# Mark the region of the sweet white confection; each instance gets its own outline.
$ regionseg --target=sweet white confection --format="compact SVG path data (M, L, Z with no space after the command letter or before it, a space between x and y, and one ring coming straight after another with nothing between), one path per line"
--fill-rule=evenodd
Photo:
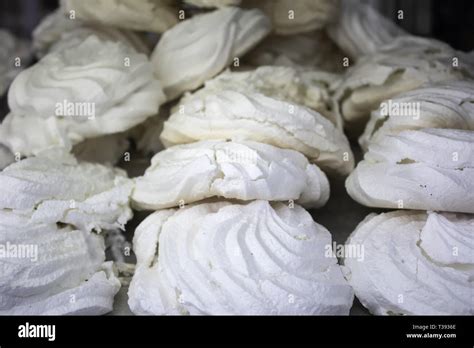
M363 149L366 150L371 142L376 142L386 134L396 134L403 130L426 128L444 128L474 130L474 81L459 80L426 85L417 89L399 95L390 100L383 101L378 110L371 112L371 117L362 136L358 140Z
M396 211L379 215L371 214L363 220L349 238L346 245L364 245L364 259L346 258L344 262L348 270L347 278L360 302L374 315L474 315L474 309L472 280L474 263L473 253L474 247L474 219L472 215L446 213L438 214L433 212Z
M390 98L400 93L415 89L426 83L467 78L474 78L474 59L470 55L453 50L450 46L436 40L413 37L400 37L392 43L381 48L378 53L362 58L348 70L344 78L333 86L335 90L335 108L346 122L348 131L353 133L362 132L372 110L377 109L382 101ZM457 58L457 66L453 66L453 58Z
M269 97L295 104L306 106L318 112L323 116L330 120L342 130L342 120L331 110L332 106L332 100L329 94L329 86L337 79L337 75L329 73L294 67L268 66L263 66L256 69L242 72L232 72L227 70L211 80L206 81L204 88L200 89L192 94L186 94L180 101L179 105L174 108L173 111L179 110L180 104L185 106L191 103L195 103L199 100L203 100L207 97L225 90L232 90L247 93L259 93Z
M259 93L232 90L228 89L207 95L202 98L189 98L187 103L179 106L178 110L165 122L161 139L165 146L194 142L198 140L219 139L231 139L235 141L250 140L299 151L305 155L324 170L345 175L353 169L354 161L348 141L340 129L319 113L306 107L269 97Z
M157 77L163 85L166 96L170 100L180 96L183 92L193 90L200 86L207 80L218 74L233 61L248 51L270 32L270 23L267 17L258 9L244 10L234 7L225 7L209 13L197 15L189 19L183 21L164 33L153 52L151 57Z
M8 148L1 144L0 145L0 171L2 170L9 165L14 162L15 159L13 154Z
M336 258L331 256L331 235L324 227L314 222L309 213L297 205L291 208L281 203L271 204L267 201L254 201L245 205L233 204L226 202L196 205L178 209L162 210L151 215L140 224L134 235L134 250L137 256L137 268L129 288L129 304L132 311L137 314L246 315L313 314L332 315L348 315L353 301L353 291L344 279Z
M244 62L253 66L271 65L282 66L302 67L333 72L341 72L343 69L343 60L344 56L337 46L328 38L326 33L320 30L310 32L292 35L271 35L267 37L251 51L243 57Z
M414 209L474 213L474 131L446 129L425 129L417 131L411 130L401 132L397 135L387 135L376 143L371 144L363 160L349 177L346 182L347 191L352 198L363 205L374 207Z
M329 183L324 173L315 165L310 164L304 156L296 151L277 148L273 146L254 142L202 141L185 145L175 146L157 154L152 158L151 165L142 177L137 178L132 200L135 206L141 209L156 210L180 205L180 200L186 204L216 196L232 199L247 200L261 199L272 201L284 201L295 200L299 204L309 207L319 207L325 204L329 197Z
M88 37L94 35L105 41L121 42L130 46L141 53L149 54L150 50L139 35L129 30L125 30L89 22L85 22L79 19L72 19L64 14L61 10L57 10L45 17L33 32L33 47L39 59L50 52L72 48L78 45Z
M242 0L185 0L185 2L194 6L205 8L217 8L227 6L236 6L240 4Z
M31 55L28 43L25 41L14 37L11 33L6 30L0 29L0 97L5 93L10 83L14 78L28 63ZM20 66L15 65L19 62ZM15 60L20 59L20 61Z
M125 133L118 133L100 137L87 139L73 147L72 152L76 158L80 161L114 165L123 158L127 149L129 148L130 144Z
M4 121L0 128L0 139L14 152L19 152L23 155L35 154L47 148L59 145L64 146L77 144L86 139L124 131L142 122L147 118L157 113L159 106L165 99L158 81L153 78L152 67L146 56L123 44L107 41L103 41L92 35L76 47L63 51L53 52L47 55L32 67L22 72L13 82L8 95L9 106L12 112Z
M406 32L392 21L382 15L372 7L359 1L350 0L346 0L341 2L341 9L337 21L327 27L328 33L332 40L345 52L352 58L357 59L364 55L369 55L378 51L381 46L390 43L398 37L406 35Z
M0 210L0 291L0 315L100 315L112 310L114 297L120 287L120 283L114 274L111 262L105 262L104 245L102 237L86 231L76 230L70 226L61 227L54 222L31 222L29 217L15 212Z
M339 10L339 0L267 0L249 1L244 0L243 5L251 7L258 7L271 19L274 32L278 34L290 35L300 33L307 32L325 27L329 23L335 19Z
M93 2L80 0L61 0L61 7L64 13L69 14L73 11L76 17L86 21L97 22L107 26L114 26L128 29L161 33L173 26L178 22L178 9L174 6L176 2L172 0L94 0Z
M97 164L85 163L78 163L74 157L61 151L49 151L36 157L28 158L12 164L0 172L0 209L9 210L24 215L28 215L30 223L54 223L59 222L71 225L86 231L95 230L122 228L127 221L132 217L132 212L129 206L129 199L133 186L133 182L127 178L124 171Z

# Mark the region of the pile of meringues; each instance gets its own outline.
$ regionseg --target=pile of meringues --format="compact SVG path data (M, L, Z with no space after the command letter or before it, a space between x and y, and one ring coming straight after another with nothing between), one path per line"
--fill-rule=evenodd
M119 232L132 217L132 209L154 211L135 230L132 246L138 262L128 292L130 309L137 314L299 314L348 315L355 295L373 314L472 314L473 218L469 215L443 212L474 213L474 159L473 58L438 41L412 37L369 7L349 1L309 0L293 1L210 0L166 1L99 0L92 3L76 0L63 0L59 9L42 21L33 34L33 46L39 62L18 74L8 91L9 112L0 127L0 206L0 244L17 255L0 258L0 314L102 314L110 311L121 283L113 262L105 261L104 234ZM364 258L345 258L343 267L327 249L333 242L327 229L316 223L305 209L322 207L329 199L329 177L350 175L346 182L349 194L360 203L376 207L430 210L369 215L346 242L364 245ZM132 141L140 152L155 154L145 174L134 179L112 166L127 156ZM383 107L391 97L393 104L421 102L418 117L387 115ZM360 141L367 154L357 168L344 130L354 139L368 123ZM20 257L20 247L32 247L30 257ZM160 34L157 45L145 32Z

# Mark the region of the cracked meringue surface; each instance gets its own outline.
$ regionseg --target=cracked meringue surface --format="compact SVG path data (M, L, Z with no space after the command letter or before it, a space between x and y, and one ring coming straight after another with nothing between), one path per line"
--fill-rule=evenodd
M172 0L94 0L93 2L80 0L61 0L61 8L64 13L69 14L72 10L77 18L87 21L95 22L106 25L141 31L148 31L161 33L173 26L178 22L178 9L174 6L176 2Z
M267 17L258 9L244 10L234 7L226 7L204 14L197 15L183 21L164 33L153 52L151 58L156 76L164 86L164 90L168 100L174 99L186 91L195 89L230 65L232 61L247 52L270 32L270 23Z
M53 52L47 55L36 64L22 72L14 81L9 91L8 101L11 111L0 127L0 139L13 151L28 156L39 152L50 147L61 146L67 147L81 142L86 139L124 131L142 122L147 118L157 113L159 107L165 98L158 81L153 78L152 67L146 56L125 45L108 41L103 41L94 36L90 36L78 46L64 51ZM84 115L66 113L70 103L75 109L79 104ZM85 114L89 109L93 110L93 114ZM57 108L65 104L67 107Z
M292 209L281 203L270 204L266 201L254 201L245 205L233 204L226 202L196 205L178 209L161 210L151 215L137 228L134 238L134 247L137 257L137 268L129 289L129 304L133 312L137 314L298 314L319 314L348 315L353 299L353 292L346 282L336 258L325 256L326 245L331 245L331 235L324 227L315 223L307 212L297 205Z
M315 165L310 164L306 158L296 151L277 148L273 146L260 143L252 142L203 141L199 142L171 147L155 155L152 159L151 165L142 177L137 178L131 200L136 208L154 210L178 206L180 201L186 204L217 196L229 199L249 200L260 199L272 201L286 201L293 200L306 207L319 207L325 204L329 197L329 183L325 174Z
M105 41L121 42L130 46L140 53L149 54L150 50L143 39L133 31L104 26L96 23L86 22L79 19L71 19L60 10L56 10L43 19L33 32L33 48L40 59L48 53L72 48L77 45L88 37L94 35Z
M353 288L357 297L372 314L381 315L474 315L474 309L472 284L474 259L472 251L474 247L474 219L472 215L461 214L408 211L396 211L379 215L371 214L365 218L351 235L345 244L364 245L364 259L346 258L344 262L347 271L346 278Z
M399 95L391 99L392 104L401 107L407 106L407 110L415 111L414 106L419 105L419 114L403 115L394 114L389 110L384 111L382 107L372 112L369 121L364 132L359 139L359 144L366 151L370 143L377 142L387 134L396 134L404 130L426 128L448 128L455 129L474 130L474 82L467 80L458 80L425 85L419 88Z
M400 37L389 44L384 46L376 53L361 59L349 69L344 77L333 85L335 110L341 115L347 125L347 131L358 135L362 133L371 111L376 110L382 101L419 87L426 83L461 79L474 77L474 60L470 55L454 50L448 45L436 40L414 37ZM453 66L453 58L458 58L458 67Z
M341 2L341 9L338 17L336 21L328 26L327 31L331 39L345 52L353 58L357 60L362 56L372 54L377 52L381 46L390 43L398 37L408 34L392 21L382 15L370 5L361 3L360 1L346 0Z
M370 145L363 161L358 164L356 168L346 180L347 191L352 198L363 205L374 207L429 210L474 213L474 131L446 129L423 129L417 131L413 130L403 131L396 135L389 135Z

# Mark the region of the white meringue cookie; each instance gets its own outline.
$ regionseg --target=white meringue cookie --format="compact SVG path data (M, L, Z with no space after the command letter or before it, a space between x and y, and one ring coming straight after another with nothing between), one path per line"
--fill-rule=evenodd
M257 93L250 93L242 91L226 90L200 98L190 98L188 103L182 106L165 122L161 139L165 146L187 143L199 140L220 139L231 139L237 141L250 140L299 151L307 156L310 160L325 170L345 175L351 171L354 165L354 159L348 141L342 132L330 121L317 112L302 106L282 101Z
M94 0L93 2L80 0L61 0L61 7L63 11L68 14L73 10L76 17L86 21L97 22L107 26L114 26L128 29L161 33L173 26L178 22L178 10L174 5L176 1L170 0Z
M435 40L413 37L399 37L393 43L380 48L379 52L373 55L364 57L348 70L344 78L333 85L336 112L340 113L347 124L347 131L354 133L362 132L372 110L377 109L382 101L390 98L400 93L415 89L426 83L474 77L474 59L466 54L454 50L446 44ZM453 67L453 58L458 58L460 67Z
M186 106L186 104L195 103L199 100L203 100L208 96L219 93L224 90L232 90L247 93L259 93L272 98L308 107L318 112L323 116L330 120L342 130L342 120L336 117L336 114L332 112L332 100L329 94L329 86L337 79L337 75L329 73L304 69L293 67L269 66L263 66L256 69L242 72L233 72L226 70L213 79L206 81L205 86L192 94L187 94L181 99L179 104ZM179 105L174 107L173 112L179 109Z
M15 159L13 153L6 147L0 143L0 171L2 170L9 165L14 162Z
M328 26L327 31L332 40L345 52L355 59L359 59L362 55L369 55L377 52L380 47L391 42L399 36L407 35L405 31L399 27L392 21L382 15L372 7L359 1L350 0L346 0L341 2L341 8L338 19L332 24Z
M4 94L11 82L20 71L28 64L31 54L28 44L25 40L19 39L12 35L9 31L0 28L0 97ZM20 66L16 66L17 61L15 61L18 57L20 60Z
M89 232L73 229L69 226L59 228L54 222L44 223L31 223L28 217L10 211L0 210L0 245L3 252L7 253L0 258L0 315L63 315L67 314L88 315L98 315L112 311L113 299L120 287L120 282L115 276L109 262L105 262L104 245L102 237Z
M347 244L364 246L364 259L346 258L344 262L348 270L346 277L363 305L376 315L474 315L474 303L472 299L472 284L474 260L474 219L472 215L428 213L409 211L397 211L378 215L372 214L366 217L348 239Z
M136 185L131 199L136 208L157 210L179 205L180 200L186 204L216 196L232 199L247 200L260 199L274 201L297 200L297 203L309 207L319 207L325 204L329 197L329 183L324 173L315 165L311 165L305 157L296 151L282 149L261 143L249 142L202 141L185 145L171 147L153 157L151 164L143 176L136 179Z
M96 230L122 228L133 215L129 205L129 197L133 187L133 183L122 170L110 168L99 164L83 163L78 164L74 157L61 151L51 151L12 164L0 172L0 209L6 209L23 214L28 214L31 223L46 223L59 222L72 225L83 230Z
M390 134L396 134L404 130L426 128L448 128L455 129L474 130L474 82L466 80L458 80L426 85L414 90L399 95L388 101L384 101L379 109L371 113L371 117L362 136L359 139L359 143L365 151L371 142L376 142L385 135ZM400 109L405 108L406 110L417 111L412 114L393 114L388 107L388 103L395 105Z
M339 0L270 0L244 1L242 5L252 7L258 7L271 19L274 31L278 34L290 35L300 33L307 32L325 27L326 25L334 20L339 10Z
M317 314L348 315L353 299L353 292L344 279L336 258L325 256L325 251L331 244L331 235L324 227L315 223L307 212L298 205L292 209L281 203L271 204L266 201L254 201L245 205L233 205L227 202L197 205L175 210L162 210L151 215L137 228L134 238L134 247L137 257L137 268L129 289L129 304L132 311L137 314Z
M33 32L33 47L38 57L41 58L49 52L72 48L77 45L88 37L94 35L105 41L121 42L134 48L137 52L149 54L150 50L138 34L128 30L123 30L94 23L85 22L79 19L72 19L67 16L60 10L57 10L45 17Z
M264 65L302 67L333 72L341 72L343 68L343 54L339 49L327 36L325 32L321 30L306 33L291 35L271 35L266 38L251 51L243 57L245 63L255 66L260 66Z
M244 10L234 7L225 7L209 13L197 15L180 23L164 33L153 52L151 57L157 77L163 85L166 96L170 100L180 96L183 92L195 89L227 67L234 59L244 54L270 32L270 22L262 12L256 9L250 10Z
M401 132L397 135L387 135L376 143L371 144L363 160L349 177L346 182L347 191L352 198L363 205L374 207L448 211L470 213L474 213L474 131L470 131L446 129L425 129L417 131L410 130Z
M85 139L124 131L138 124L157 112L160 104L165 100L158 81L153 78L151 65L145 56L122 44L99 40L96 36L91 36L78 46L68 50L50 53L34 66L22 72L13 82L9 92L9 105L12 112L0 127L0 138L14 152L19 152L24 155L36 154L44 149L58 145L77 144ZM81 107L82 111L94 111L90 114L77 115L73 109L73 115L67 110L70 104L74 108ZM34 127L37 129L30 134L23 129Z
M205 8L218 8L226 6L236 6L240 4L242 0L185 0L185 3L190 4L194 6Z

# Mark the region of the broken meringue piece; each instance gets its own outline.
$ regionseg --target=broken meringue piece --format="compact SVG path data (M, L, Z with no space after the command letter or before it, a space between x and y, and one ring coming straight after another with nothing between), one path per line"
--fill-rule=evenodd
M155 210L177 206L182 202L187 204L216 196L231 199L246 200L262 199L272 201L287 201L292 200L307 207L319 207L325 204L329 197L329 183L324 173L315 165L310 164L306 158L296 151L277 148L273 146L260 143L251 142L202 141L185 145L171 147L153 157L151 165L142 177L137 178L132 198L134 206L141 209L151 209Z
M112 26L135 30L161 33L173 26L178 22L178 9L174 6L176 2L172 0L94 0L93 2L78 0L61 0L61 9L66 14L73 12L76 17L85 21L96 22L106 26Z
M425 85L417 89L398 95L392 99L383 101L378 109L373 112L364 132L359 139L360 146L366 151L371 142L377 142L387 134L396 134L404 130L426 128L444 128L474 130L474 82L466 80L458 80Z
M137 256L137 268L129 289L129 306L135 314L187 314L196 315L239 314L252 315L303 314L348 315L353 299L353 292L344 279L336 258L325 254L332 254L330 233L322 226L315 223L307 212L297 204L292 208L280 203L272 203L258 200L242 205L225 202L195 205L179 209L161 210L151 215L140 224L134 235L134 249Z
M372 314L379 315L474 315L474 303L472 299L472 284L474 260L474 219L472 215L445 213L406 211L396 211L379 215L370 214L358 226L348 239L345 245L364 245L364 259L346 258L344 262L347 271L346 278L353 288L358 299Z
M387 135L376 143L371 144L363 160L346 180L347 191L352 198L361 204L372 207L414 209L474 213L474 131L446 129L423 129L417 131L413 130L403 131L396 135Z
M183 92L195 89L230 65L232 61L247 52L265 36L270 32L270 22L262 12L256 9L250 10L244 10L234 7L225 7L209 13L197 15L181 22L163 34L152 54L151 58L156 76L163 85L167 99L171 100L180 96Z

